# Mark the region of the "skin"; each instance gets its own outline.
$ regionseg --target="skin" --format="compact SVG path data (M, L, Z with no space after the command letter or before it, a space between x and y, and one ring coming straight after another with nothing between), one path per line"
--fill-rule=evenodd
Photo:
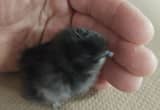
M53 38L56 32L70 25L78 27L82 26L102 33L103 35L107 37L109 43L108 46L115 54L113 58L108 60L105 64L100 74L99 79L95 87L99 89L106 87L109 83L115 87L121 90L130 92L137 90L140 86L142 82L143 77L147 75L152 74L155 70L157 66L157 60L155 56L151 50L144 46L144 45L149 43L153 37L154 33L153 27L150 21L136 8L130 3L126 0L0 0L0 48L1 52L0 57L0 72L16 71L18 68L18 59L21 54L21 51L26 48L31 47L39 43L43 43Z

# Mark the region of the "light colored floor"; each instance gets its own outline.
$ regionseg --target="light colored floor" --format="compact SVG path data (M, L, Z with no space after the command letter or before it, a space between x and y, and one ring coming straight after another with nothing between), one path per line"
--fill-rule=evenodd
M96 95L96 96L89 99L86 99L80 102L78 101L73 102L68 104L61 109L64 110L160 110L160 67L159 67L155 74L152 76L145 78L144 83L142 87L138 92L130 94L124 93L121 92L112 88L105 90ZM30 103L24 100L20 95L19 81L17 77L14 75L15 76L5 77L0 77L0 110L51 110L51 108L47 106L41 106L33 104ZM160 27L160 0L131 0L134 4L142 10L145 14L147 16L151 19L154 25L156 30L156 34L154 39L150 45L148 46L155 52L159 59L160 57ZM16 82L14 83L11 82Z

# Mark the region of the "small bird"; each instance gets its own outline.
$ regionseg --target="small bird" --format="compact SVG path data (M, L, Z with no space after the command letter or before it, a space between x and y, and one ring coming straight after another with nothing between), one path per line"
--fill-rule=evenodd
M77 96L81 94L84 94L89 91L91 87L95 84L96 81L101 68L103 65L107 57L112 57L113 53L107 49L107 43L103 36L96 32L83 28L71 27L58 32L54 39L49 42L42 44L36 46L25 50L24 51L20 59L20 65L21 69L25 74L25 83L26 93L27 97L33 100L50 104L53 104L56 108L61 106L61 104L65 102L69 99L73 97Z

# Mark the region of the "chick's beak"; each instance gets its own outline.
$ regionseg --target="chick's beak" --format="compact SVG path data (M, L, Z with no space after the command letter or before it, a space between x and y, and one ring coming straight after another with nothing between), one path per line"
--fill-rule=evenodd
M100 59L104 57L109 58L113 57L114 55L114 53L108 50L105 51L105 52L96 58L96 59Z

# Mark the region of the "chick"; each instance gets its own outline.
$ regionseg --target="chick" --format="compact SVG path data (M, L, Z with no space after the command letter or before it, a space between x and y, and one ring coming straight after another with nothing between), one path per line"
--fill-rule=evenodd
M113 53L106 49L106 42L103 36L96 32L92 31L82 28L68 28L56 34L53 40L44 44L41 44L32 48L27 49L24 51L20 60L21 69L25 74L25 86L27 95L30 99L50 104L52 104L56 107L58 107L72 97L77 96L81 94L85 94L94 85L96 81L101 68L105 61L107 57L112 57Z

